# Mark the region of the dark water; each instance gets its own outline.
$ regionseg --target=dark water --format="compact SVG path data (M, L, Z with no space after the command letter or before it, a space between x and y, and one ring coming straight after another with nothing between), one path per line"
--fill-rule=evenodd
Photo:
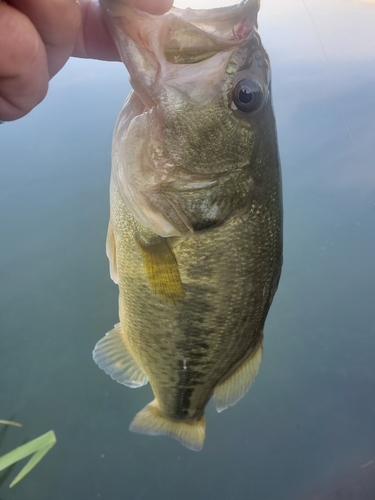
M264 0L259 27L273 63L273 89L283 169L285 221L285 262L281 284L266 324L265 352L261 370L251 390L241 402L219 416L210 404L207 411L207 437L203 451L195 454L169 438L152 438L130 433L127 428L132 418L151 398L150 388L132 390L115 383L95 365L90 354L95 344L117 321L117 287L110 281L104 249L107 222L111 134L117 114L129 89L124 69L118 64L74 60L52 81L48 98L27 118L0 126L0 376L0 419L12 417L23 424L23 429L10 428L0 450L0 454L53 428L59 442L30 475L10 491L7 482L0 487L0 500L153 500L158 499L375 500L375 114L375 4L338 0L308 2L315 27L301 0Z

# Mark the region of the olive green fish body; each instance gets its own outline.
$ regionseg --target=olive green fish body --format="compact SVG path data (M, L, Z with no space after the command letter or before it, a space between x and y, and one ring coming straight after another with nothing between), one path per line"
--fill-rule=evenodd
M107 247L112 277L119 287L119 324L98 343L94 352L94 360L116 380L132 388L150 382L156 400L136 415L130 430L151 434L169 434L194 451L202 448L205 433L204 408L213 395L218 412L235 404L248 390L258 370L261 358L264 323L279 281L282 262L282 230L281 187L276 131L270 96L268 57L255 30L258 1L249 0L236 7L199 12L191 19L190 11L174 11L163 20L163 16L148 16L125 6L111 10L114 37L130 72L135 92L129 97L116 125L112 153L111 210ZM155 40L149 34L147 52L140 41L144 32L157 34ZM209 27L221 30L221 37L211 35ZM118 33L125 33L124 48L118 40ZM156 29L146 31L147 22ZM143 71L135 71L136 65L142 65Z

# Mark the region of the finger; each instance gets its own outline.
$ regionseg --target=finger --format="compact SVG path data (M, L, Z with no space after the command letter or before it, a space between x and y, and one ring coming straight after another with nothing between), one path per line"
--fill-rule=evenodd
M160 15L166 13L172 6L174 0L126 0L126 3L141 10L143 10L151 14Z
M99 3L94 0L80 0L82 16L82 24L80 32L77 38L76 44L72 55L76 57L91 58L112 61L121 61L116 47L105 23ZM173 4L173 0L127 0L128 4L153 14L162 14L168 11Z
M48 88L48 77L47 58L43 42L29 19L23 14L5 3L0 3L0 120L13 120L24 116L44 98Z
M82 19L81 28L77 38L74 50L72 55L76 57L89 58L111 61L113 60L117 61L121 61L116 47L105 23L101 9L97 1L87 0L80 0Z
M80 7L76 0L7 0L9 4L18 9L28 17L34 25L45 45L47 57L49 73L51 79L64 65L72 53L81 24L81 18Z

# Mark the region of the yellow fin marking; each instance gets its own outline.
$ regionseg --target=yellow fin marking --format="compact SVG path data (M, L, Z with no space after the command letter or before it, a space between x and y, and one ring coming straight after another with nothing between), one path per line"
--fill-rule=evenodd
M200 451L203 447L205 436L205 420L204 416L198 420L190 422L188 421L172 421L161 414L156 398L135 416L130 426L130 430L133 432L150 435L168 435L175 439L188 448L194 451Z
M175 302L181 300L184 296L178 265L175 257L165 238L159 237L157 243L147 244L141 241L138 241L142 253L145 270L149 281L150 286L154 294L170 302Z

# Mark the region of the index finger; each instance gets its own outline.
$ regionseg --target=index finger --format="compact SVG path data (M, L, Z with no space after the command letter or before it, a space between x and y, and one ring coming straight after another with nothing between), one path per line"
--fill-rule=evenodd
M138 9L143 10L151 14L158 15L164 14L166 12L172 7L173 0L127 0L126 3Z
M74 0L8 0L8 3L27 16L35 27L45 46L49 74L51 79L62 67L66 62L72 53L81 23L81 13L79 4Z
M81 6L82 16L82 22L73 53L74 57L91 58L110 61L114 60L120 61L120 57L107 27L98 1L94 0L79 0ZM150 13L159 15L168 11L173 4L173 0L126 0L127 4Z

